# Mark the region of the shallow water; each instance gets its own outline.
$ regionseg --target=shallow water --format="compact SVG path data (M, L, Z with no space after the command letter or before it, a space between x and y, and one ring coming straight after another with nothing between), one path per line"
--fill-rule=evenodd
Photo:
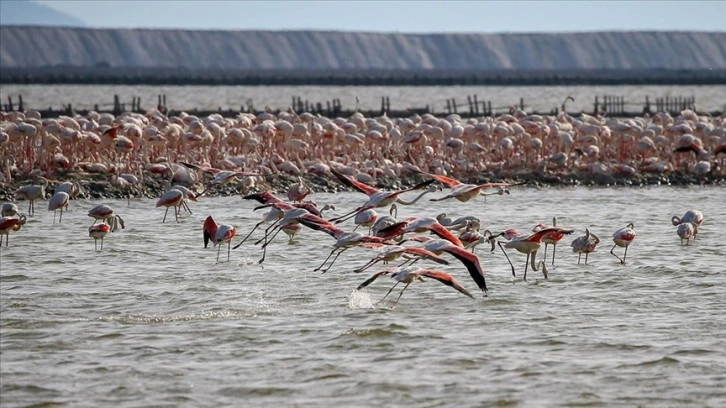
M196 108L201 110L238 109L250 100L259 111L267 106L273 109L286 109L291 105L293 96L326 106L326 102L338 98L344 109L354 109L358 96L361 110L380 110L382 97L389 97L391 110L401 110L429 106L436 112L446 112L447 99L455 98L460 112L468 111L467 95L476 95L479 101L490 101L495 112L506 112L511 105L520 105L520 98L524 98L525 111L548 112L561 105L566 96L571 95L576 100L567 104L569 112L592 112L594 99L597 95L602 103L603 95L625 97L626 111L641 112L647 96L653 104L660 97L695 97L697 108L702 111L726 111L723 95L726 94L726 85L682 86L675 85L559 86L283 86L184 86L112 85L29 85L1 84L0 89L0 100L5 103L9 96L17 103L18 95L22 95L26 106L35 109L60 108L70 102L75 109L92 109L96 103L101 110L112 110L113 94L118 94L121 102L130 107L133 97L141 97L141 107L148 108L156 107L160 93L167 95L167 106L171 109L190 110Z
M514 227L524 230L558 215L558 224L576 228L576 233L562 240L549 280L530 270L527 283L520 280L525 255L510 252L519 277L512 278L509 266L500 251L476 250L487 273L488 295L483 297L458 260L444 267L478 297L474 301L431 279L411 285L393 310L388 302L375 306L393 282L384 278L358 293L353 289L378 268L359 274L351 272L375 253L358 247L345 252L326 275L313 271L332 248L331 236L304 228L292 244L280 235L270 247L265 262L259 266L260 249L248 241L232 253L231 262L216 263L216 248L203 249L201 223L211 213L219 222L235 224L243 237L261 217L254 204L236 197L202 198L180 222L161 223L163 212L152 200L108 201L126 221L126 229L106 236L103 251L95 251L86 231L92 220L85 213L99 202L75 200L59 225L43 204L22 230L11 235L9 248L2 247L0 266L0 404L4 407L56 404L70 406L518 406L677 406L716 407L726 405L726 286L724 282L726 189L715 187L660 187L632 188L514 188L509 196L480 197L467 203L422 201L411 207L399 206L399 216L476 215L492 230ZM697 241L690 246L681 246L669 219L693 207L706 216ZM579 265L568 244L588 226L604 240L586 265ZM623 266L609 253L612 232L633 221L638 235ZM339 215L366 201L361 193L314 194L317 203L335 203Z

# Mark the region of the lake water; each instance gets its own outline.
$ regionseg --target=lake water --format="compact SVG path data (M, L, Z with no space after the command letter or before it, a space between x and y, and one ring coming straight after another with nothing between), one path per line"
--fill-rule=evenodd
M36 109L59 108L70 103L77 109L92 109L96 103L100 109L112 110L113 104L113 95L118 94L121 102L130 108L133 97L140 97L142 108L154 108L158 102L158 95L166 94L168 108L187 110L239 109L250 101L260 110L267 106L273 109L286 109L291 106L293 96L315 103L320 102L325 109L327 101L338 98L344 109L354 109L358 96L361 110L377 110L381 108L381 97L389 97L391 110L403 110L411 108L422 108L429 104L435 112L446 112L446 100L455 98L460 111L468 111L467 96L477 95L478 101L490 101L495 112L506 112L509 106L518 105L524 97L525 109L530 111L547 112L560 105L567 95L574 96L575 102L568 102L568 111L575 112L581 111L592 112L594 100L597 95L603 101L603 95L624 97L627 111L640 112L647 96L653 104L658 97L695 97L697 109L708 111L726 111L726 85L684 86L671 85L603 86L420 86L413 87L395 86L159 86L137 85L120 86L114 85L27 85L1 84L0 89L0 100L4 105L10 96L17 105L18 95L23 95L25 106Z
M64 405L77 407L200 406L487 406L726 407L726 287L724 283L726 191L723 187L651 187L635 188L514 188L509 196L480 197L467 203L422 201L411 207L399 206L399 216L435 216L443 210L453 216L478 215L484 227L495 231L510 227L527 230L558 215L558 224L576 228L576 233L562 240L548 281L530 270L527 283L521 280L525 255L511 252L519 277L513 278L502 252L476 249L487 275L488 295L484 298L459 262L445 254L451 265L441 266L477 296L472 300L433 280L411 284L395 308L386 303L374 306L394 282L384 277L358 293L354 289L378 268L359 274L351 272L376 253L371 249L355 248L344 253L328 273L312 272L332 248L333 239L321 232L304 229L291 244L281 233L269 247L266 261L259 266L260 249L249 240L232 253L231 262L216 263L216 248L203 248L201 224L207 215L236 226L243 237L263 215L241 197L202 198L180 222L161 222L164 211L152 200L108 201L126 221L126 229L106 236L103 251L96 251L86 231L91 222L86 211L101 202L73 200L61 224L55 224L43 201L23 229L10 235L10 246L0 252L0 404L4 407ZM706 218L695 244L682 247L669 218L692 208L700 209ZM568 244L587 227L603 239L587 266L578 263ZM609 254L612 232L633 221L638 235L629 249L626 266ZM335 203L339 215L366 201L360 192L313 195L317 203ZM352 230L352 220L340 225Z

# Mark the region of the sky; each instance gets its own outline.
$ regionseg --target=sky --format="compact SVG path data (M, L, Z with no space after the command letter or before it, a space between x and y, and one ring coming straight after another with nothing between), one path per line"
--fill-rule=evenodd
M710 1L394 1L168 1L91 1L35 0L35 2L70 15L89 27L100 28L167 28L233 30L296 30L301 29L414 33L453 32L503 33L508 32L561 32L615 30L671 30L726 31L726 0Z

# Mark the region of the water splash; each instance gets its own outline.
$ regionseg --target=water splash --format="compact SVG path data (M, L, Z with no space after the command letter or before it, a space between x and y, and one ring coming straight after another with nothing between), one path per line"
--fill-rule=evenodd
M368 293L358 291L354 290L349 297L349 309L371 309L375 308L375 304L373 303L372 299Z

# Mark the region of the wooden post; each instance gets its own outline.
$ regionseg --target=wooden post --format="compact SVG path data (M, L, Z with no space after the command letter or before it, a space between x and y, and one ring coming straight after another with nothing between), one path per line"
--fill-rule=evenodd
M22 95L18 95L18 110L22 112L23 110L24 112L24 105Z
M8 95L8 100L7 111L13 111L13 103L10 95Z
M487 103L488 105L487 112L488 110L488 115L490 116L494 115L493 114L491 103L491 101L490 99Z
M385 111L386 113L385 97L386 96L382 96L381 99L381 116Z
M479 110L479 104L477 95L475 94L473 97L474 113L478 116L480 111Z
M523 97L520 97L520 110L524 111L524 101Z
M121 112L121 107L118 95L116 94L114 94L113 109L113 114L116 115L120 114Z
M452 98L452 103L453 113L457 114L458 113L457 111L457 107L455 99L456 98Z
M596 115L599 109L599 100L597 94L595 97L593 115Z
M390 112L390 97L388 96L386 96L386 111L389 112Z
M467 100L469 107L469 112L472 117L474 114L473 101L471 96L469 95L467 95Z
M447 108L447 113L450 114L451 114L452 110L451 109L451 103L450 99L447 98L446 102Z

